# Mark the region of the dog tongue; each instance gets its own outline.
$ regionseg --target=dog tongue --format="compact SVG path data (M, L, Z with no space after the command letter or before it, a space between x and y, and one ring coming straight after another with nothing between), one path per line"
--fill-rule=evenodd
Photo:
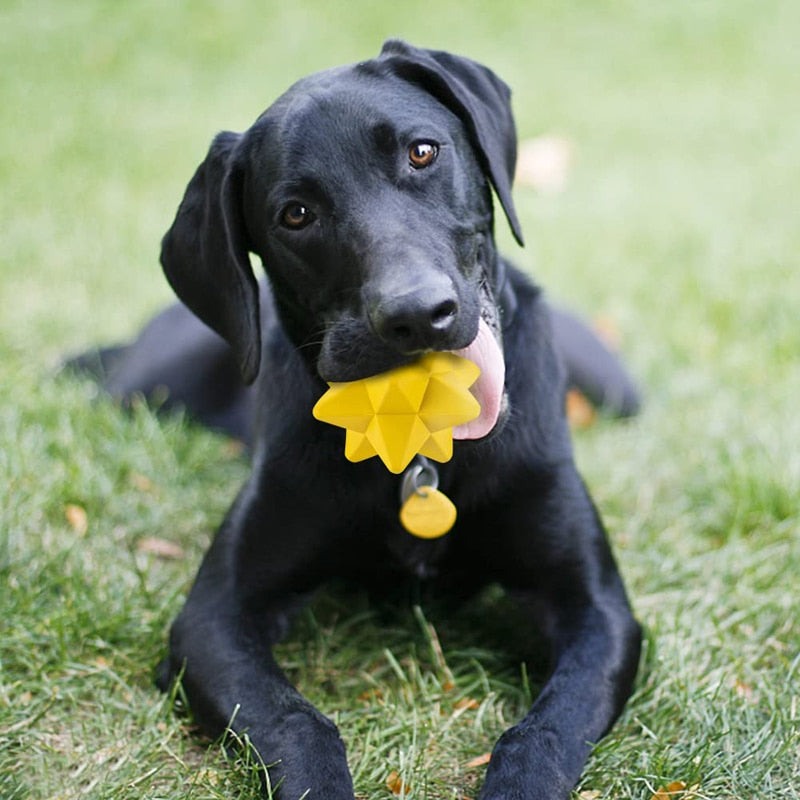
M453 428L453 438L462 440L467 439L478 439L488 435L497 423L501 407L504 390L505 372L504 358L496 339L487 324L481 319L477 336L468 347L454 353L473 362L481 369L481 374L470 390L480 404L481 410L480 414L476 419Z

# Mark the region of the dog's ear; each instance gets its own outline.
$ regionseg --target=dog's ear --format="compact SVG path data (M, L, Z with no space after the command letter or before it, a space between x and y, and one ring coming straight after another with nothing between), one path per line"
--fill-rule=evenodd
M229 342L245 382L252 383L258 373L260 358L260 321L257 283L250 265L242 209L242 175L236 163L236 148L242 136L224 131L215 138L205 160L199 167L188 185L174 222L162 241L161 262L168 281L178 296L192 312Z
M457 115L465 125L505 213L514 236L521 246L523 242L521 229L512 200L511 188L516 164L517 146L516 130L510 104L510 89L491 70L469 59L444 52L417 48L398 40L389 40L384 45L379 57L397 76L421 86Z

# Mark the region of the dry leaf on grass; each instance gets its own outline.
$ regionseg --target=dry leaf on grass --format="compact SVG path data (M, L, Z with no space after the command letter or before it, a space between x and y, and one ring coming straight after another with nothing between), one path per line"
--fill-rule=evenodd
M64 514L67 521L70 526L77 534L82 535L86 533L88 529L88 518L86 510L81 506L74 504L67 504L64 508Z
M151 493L155 490L155 486L152 480L144 474L136 472L131 472L129 475L129 482L133 487L142 492Z
M396 771L392 771L388 776L385 784L388 790L393 794L399 796L404 796L410 793L410 787L406 786L399 775Z
M465 766L468 768L474 768L485 765L489 763L491 759L491 752L487 752L483 754L474 758L467 762Z
M615 319L607 315L597 315L592 319L591 326L593 331L606 346L613 351L618 351L621 347L623 338L621 329Z
M567 392L566 401L566 408L567 418L572 428L585 429L590 427L595 423L597 416L596 410L589 400L578 390L572 389Z
M477 700L472 698L466 697L461 699L454 704L454 708L457 710L474 710L479 708L479 704Z
M754 705L758 702L757 698L752 686L738 679L737 679L734 685L734 690L737 696Z
M359 700L366 702L379 701L383 698L384 694L382 690L378 688L371 688L361 693L358 697Z
M162 539L154 537L145 537L137 541L136 547L137 551L143 553L165 559L178 560L184 558L184 550L178 545L172 542Z
M572 164L574 147L571 142L561 137L553 136L543 136L523 141L519 147L515 179L518 184L549 192L563 191Z
M659 788L657 792L651 796L651 800L690 800L697 797L697 791L699 788L699 783L687 788L685 781L674 781L663 787Z
M244 454L246 450L246 445L240 440L236 439L228 440L223 447L223 454L226 458L233 459L238 458Z

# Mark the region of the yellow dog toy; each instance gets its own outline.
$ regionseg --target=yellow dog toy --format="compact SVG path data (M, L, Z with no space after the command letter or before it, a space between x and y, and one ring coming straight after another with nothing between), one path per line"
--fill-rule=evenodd
M448 352L427 353L416 362L378 375L346 383L329 383L330 387L313 408L313 415L317 419L346 429L345 455L350 461L357 462L378 455L390 471L400 474L418 453L440 462L448 461L452 456L452 428L476 418L480 413L480 405L468 389L480 375L480 369L472 362Z
M350 461L357 462L377 455L392 473L402 473L417 454L443 463L453 456L452 434L454 427L479 417L481 406L468 389L480 376L480 369L471 361L451 353L428 353L414 363L374 376L346 383L329 383L330 387L313 408L313 415L317 419L346 429L345 455ZM456 509L450 500L436 488L436 470L429 466L422 474L431 473L433 478L417 486L416 477L423 470L419 466L411 478L410 488L404 491L400 519L409 532L423 538L435 538L449 531L456 519Z

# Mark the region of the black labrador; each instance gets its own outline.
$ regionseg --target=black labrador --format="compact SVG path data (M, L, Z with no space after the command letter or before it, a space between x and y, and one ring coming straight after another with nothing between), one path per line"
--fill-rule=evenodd
M554 343L553 328L576 371L611 371L597 382L623 413L636 407L632 388L611 355L571 318L549 311L539 290L497 253L493 236L493 189L518 242L523 240L510 193L517 146L507 87L490 70L464 58L389 41L376 59L312 75L290 88L244 134L220 133L193 177L162 247L162 265L182 303L223 339L176 307L157 319L132 348L105 354L114 365L107 385L118 394L147 391L160 384L201 420L250 438L254 469L212 543L182 611L171 628L170 653L160 676L163 688L180 676L194 715L212 736L232 727L246 733L269 769L269 780L279 800L319 797L353 799L343 742L335 726L291 685L273 658L271 646L286 632L289 615L315 590L334 576L387 585L408 574L437 585L479 588L493 581L521 599L552 645L553 671L527 715L496 742L480 798L567 798L591 750L613 723L630 693L639 660L640 636L599 517L575 468L564 410L565 371ZM354 465L343 458L343 431L316 421L310 412L330 381L351 381L408 363L429 350L467 353L483 370L475 390L483 409L475 423L458 430L452 460L438 467L439 486L459 509L455 529L435 541L412 537L398 522L399 479L374 458ZM261 258L269 287L257 285L248 254ZM255 387L245 392L234 371Z

